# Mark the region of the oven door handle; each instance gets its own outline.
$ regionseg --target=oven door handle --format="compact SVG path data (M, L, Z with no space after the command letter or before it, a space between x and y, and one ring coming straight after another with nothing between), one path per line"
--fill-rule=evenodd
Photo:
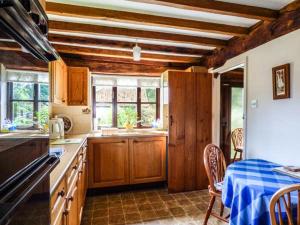
M5 214L0 220L0 224L2 224L5 220L11 216L16 209L23 201L27 199L33 190L46 178L59 162L59 158L55 156L48 156L46 160L41 163L35 170L26 177L23 179L26 180L30 177L34 177L36 174L37 176L25 189L21 191L21 193L16 196L15 196L13 201L8 201L15 193L19 188L21 188L19 185L17 189L15 187L13 191L9 191L7 194L2 197L1 201L3 204L3 202L9 207L5 209Z

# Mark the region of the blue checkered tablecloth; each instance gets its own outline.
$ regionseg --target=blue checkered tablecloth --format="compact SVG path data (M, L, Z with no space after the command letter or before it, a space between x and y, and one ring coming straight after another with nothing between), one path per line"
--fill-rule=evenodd
M270 225L269 205L272 195L281 188L293 184L300 183L300 179L298 179L272 171L276 167L281 166L264 160L252 159L241 161L228 166L224 180L222 192L222 200L225 206L231 209L230 220L230 225Z

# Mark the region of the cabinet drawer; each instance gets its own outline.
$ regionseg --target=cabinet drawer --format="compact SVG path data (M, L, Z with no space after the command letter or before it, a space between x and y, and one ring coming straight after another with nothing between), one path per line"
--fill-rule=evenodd
M71 165L66 174L66 180L67 186L68 188L67 187L68 191L70 187L73 180L76 178L78 170L78 160L77 156L76 156Z
M66 194L67 196L66 190L66 186L65 177L59 184L51 196L50 204L51 212L51 224L54 225L59 225L63 223L64 217L64 213L66 205Z

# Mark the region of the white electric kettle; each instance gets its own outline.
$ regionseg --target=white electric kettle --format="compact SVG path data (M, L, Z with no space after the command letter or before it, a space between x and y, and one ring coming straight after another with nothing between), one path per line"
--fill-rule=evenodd
M64 123L62 118L58 118L56 117L51 119L50 118L49 125L50 139L55 139L64 138Z

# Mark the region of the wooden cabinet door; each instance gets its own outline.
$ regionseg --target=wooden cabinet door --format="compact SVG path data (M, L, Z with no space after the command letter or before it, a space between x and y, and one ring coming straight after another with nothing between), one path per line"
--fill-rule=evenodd
M50 67L51 83L51 97L53 102L57 104L62 104L66 103L66 97L67 97L65 93L66 87L67 67L63 60L61 59L55 61L50 63Z
M99 140L90 140L88 144L89 151L88 155L89 159L89 187L93 188L100 187L105 187L121 185L129 184L129 177L128 146L128 139L116 138L106 138Z
M207 188L207 178L203 164L203 151L206 145L211 142L211 136L212 90L211 75L206 73L172 71L168 73L169 87L169 137L168 160L168 188L170 192L176 192Z
M84 201L84 191L83 187L84 183L83 170L83 162L81 159L81 162L79 164L78 181L78 185L77 183L78 189L78 205L77 203L78 218L79 224L80 224L82 216Z
M166 137L150 137L148 138L138 138L130 139L129 146L130 146L129 150L130 160L130 183L132 184L152 182L163 181L166 179Z
M69 191L70 194L69 195L67 198L67 211L66 209L67 217L67 225L79 225L78 214L78 187L77 182Z
M68 67L68 105L82 105L84 106L88 104L88 75L89 71L87 67Z
M169 136L168 159L168 188L170 192L177 192L184 191L185 179L185 118L186 120L185 110L189 101L187 101L186 96L187 95L185 74L189 74L182 72L169 72L168 78L169 92ZM192 95L191 91L189 95Z

